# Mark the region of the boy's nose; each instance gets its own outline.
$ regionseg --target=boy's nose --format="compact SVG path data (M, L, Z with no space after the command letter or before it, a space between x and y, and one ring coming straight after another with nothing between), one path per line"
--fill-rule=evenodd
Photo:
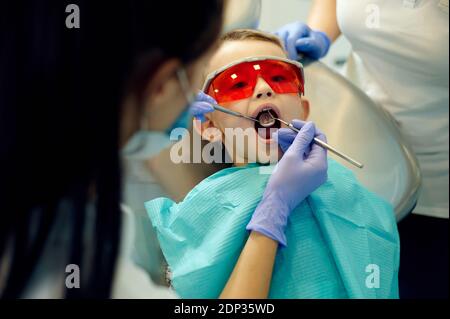
M261 77L259 77L257 81L253 95L254 98L259 99L270 97L274 96L274 93L272 89L266 81Z

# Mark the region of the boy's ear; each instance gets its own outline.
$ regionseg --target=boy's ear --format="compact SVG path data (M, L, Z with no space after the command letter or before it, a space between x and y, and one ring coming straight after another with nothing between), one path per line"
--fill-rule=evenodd
M222 141L222 133L214 124L210 117L210 115L205 116L206 120L202 123L199 119L195 119L193 122L193 127L197 134L199 134L202 138L203 139L208 141L212 143Z
M304 98L303 97L301 102L302 104L303 113L304 115L304 119L302 120L307 120L309 116L310 112L310 103L308 99Z

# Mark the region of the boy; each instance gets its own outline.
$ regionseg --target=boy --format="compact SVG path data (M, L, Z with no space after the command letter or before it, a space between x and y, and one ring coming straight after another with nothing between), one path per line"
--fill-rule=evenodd
M286 232L287 244L279 248L273 273L269 297L274 298L398 298L397 280L399 261L399 240L393 211L389 205L359 185L351 172L329 159L329 177L327 182L299 205L291 214ZM266 128L257 122L214 111L202 122L195 122L194 127L209 142L222 141L235 166L220 171L200 183L178 205L167 198L146 202L146 208L157 232L161 247L173 274L172 285L182 298L218 298L233 269L248 235L245 229L264 191L269 176L260 173L260 165L271 162L267 154L281 157L285 146L272 137L272 132L282 128L277 120ZM286 59L286 54L279 40L271 35L251 30L236 30L224 36L221 45L210 62L204 92L210 95L222 106L263 122L273 116L295 124L297 119L306 120L309 113L309 103L302 97L304 80L301 66ZM230 137L230 129L246 133L248 144L234 144L234 136ZM210 129L218 130L219 134L209 134Z

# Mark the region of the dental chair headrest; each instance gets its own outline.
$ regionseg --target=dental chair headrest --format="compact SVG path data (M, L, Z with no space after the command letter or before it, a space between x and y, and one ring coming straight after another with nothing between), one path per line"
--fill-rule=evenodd
M226 6L224 24L223 28L222 33L226 33L232 30L246 28L250 29L254 29L258 27L261 13L261 0L226 0Z

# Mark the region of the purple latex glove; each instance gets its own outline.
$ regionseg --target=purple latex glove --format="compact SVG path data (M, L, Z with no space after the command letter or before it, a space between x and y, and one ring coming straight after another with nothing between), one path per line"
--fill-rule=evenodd
M283 152L286 152L291 145L298 133L288 128L280 128L275 134L274 132L273 138L277 141L281 148ZM307 122L295 119L291 122L295 128L300 129L304 126ZM320 139L325 142L327 142L327 139L324 133L320 129L316 127L316 137ZM310 149L310 147L306 153L308 156Z
M309 57L316 60L325 56L328 52L331 45L331 41L327 35L323 32L313 30L305 24L300 22L295 22L284 26L274 33L281 38L288 52L289 58L294 60L298 60L298 53L304 54Z
M205 114L209 113L214 111L212 104L217 104L217 103L214 98L201 91L199 91L194 102L190 105L189 110L190 114L201 121L202 122L206 121Z
M283 246L287 246L285 231L290 213L308 196L327 180L327 171L328 167L326 150L316 144L312 144L313 138L323 136L323 133L317 133L315 126L311 121L302 126L300 131L296 136L282 158L276 166L274 171L268 182L261 201L257 207L246 229L252 231L256 231L279 242Z

